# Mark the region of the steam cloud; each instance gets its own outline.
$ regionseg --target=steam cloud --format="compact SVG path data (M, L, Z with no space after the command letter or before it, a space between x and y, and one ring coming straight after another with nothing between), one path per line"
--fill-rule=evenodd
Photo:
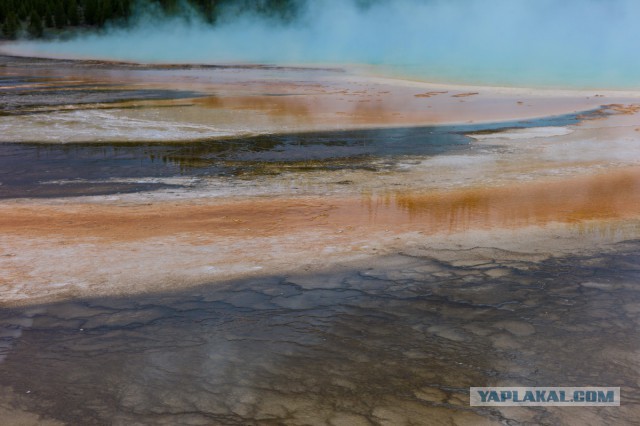
M100 33L80 35L67 40L49 41L22 41L5 46L3 50L12 54L72 58L92 58L157 63L211 63L328 64L359 63L381 65L388 71L430 80L493 84L548 86L625 87L640 88L640 26L636 22L640 12L640 0L376 0L363 7L362 0L299 0L300 12L293 22L283 23L249 13L229 15L213 27L188 10L179 17L160 16L148 7L141 7L129 28L111 28Z

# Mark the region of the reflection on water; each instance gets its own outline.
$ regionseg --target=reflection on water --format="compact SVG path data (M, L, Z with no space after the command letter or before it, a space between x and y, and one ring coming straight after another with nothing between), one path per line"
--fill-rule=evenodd
M579 420L581 424L631 424L639 415L638 395L640 299L636 288L640 278L640 241L619 244L614 252L587 257L556 258L543 261L527 254L480 248L453 253L450 261L436 260L416 250L407 254L378 258L375 264L346 271L303 276L267 277L222 285L206 286L181 293L139 296L134 298L88 299L22 309L2 310L0 322L4 359L0 366L0 386L5 394L10 393L14 405L1 407L9 423L13 412L30 412L72 424L261 424L402 425L523 423L553 425ZM526 408L515 410L468 407L468 387L489 385L554 386L622 386L622 407L581 410Z
M563 126L579 122L576 114L527 121L472 125L399 128L259 135L250 137L206 140L176 143L110 143L26 144L0 143L0 198L14 197L61 196L69 189L69 195L83 195L159 188L164 186L151 183L123 184L96 182L110 179L153 178L180 176L231 176L277 174L288 171L359 169L377 169L381 160L390 165L396 159L408 156L432 156L453 151L470 150L470 140L464 133L509 127ZM41 183L71 180L62 189Z
M5 115L13 116L31 114L43 113L71 108L75 110L82 109L82 104L94 109L97 104L117 103L131 101L139 101L194 98L201 95L191 91L121 88L114 84L71 81L52 81L42 76L24 76L14 77L0 76L0 97L2 101L0 105L0 116Z

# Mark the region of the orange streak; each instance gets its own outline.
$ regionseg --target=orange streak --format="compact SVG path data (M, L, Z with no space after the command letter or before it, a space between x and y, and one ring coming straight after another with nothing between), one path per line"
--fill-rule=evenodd
M0 233L27 236L57 235L73 238L97 238L125 241L193 232L202 238L227 236L244 238L283 235L305 230L334 231L349 229L370 232L388 230L397 232L418 231L429 233L462 231L471 229L508 228L545 224L553 222L576 223L594 219L601 220L640 217L640 168L635 167L604 174L543 182L516 184L504 187L487 187L423 193L403 192L390 192L385 195L367 195L359 197L331 197L279 198L252 200L212 200L193 202L160 202L149 205L121 206L79 203L50 206L6 203L0 206Z

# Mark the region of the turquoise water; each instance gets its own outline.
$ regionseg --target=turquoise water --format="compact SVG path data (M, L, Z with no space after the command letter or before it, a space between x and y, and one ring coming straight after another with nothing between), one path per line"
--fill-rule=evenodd
M23 55L110 59L139 62L188 63L346 64L368 64L379 65L395 74L409 75L415 78L445 82L520 86L584 88L640 88L640 28L635 20L640 14L640 2L629 0L568 0L561 2L549 0L468 0L450 1L420 0L374 1L364 8L362 2L329 0L314 2L301 1L300 12L295 21L285 24L243 14L222 18L216 28L204 23L186 9L182 17L161 17L142 7L129 28L111 28L97 34L89 33L63 40L42 42L24 41L2 47L5 52Z
M543 88L558 89L573 89L636 90L640 89L640 67L636 64L630 64L625 68L610 64L592 66L592 64L572 64L568 63L563 66L554 65L550 67L535 67L517 63L511 64L493 64L473 63L471 58L461 66L448 65L404 64L383 65L379 67L380 74L401 78L405 78L436 83L449 83L487 86Z

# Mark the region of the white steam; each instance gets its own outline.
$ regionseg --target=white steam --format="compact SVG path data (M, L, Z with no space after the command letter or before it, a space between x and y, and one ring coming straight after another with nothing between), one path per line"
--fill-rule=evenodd
M246 63L303 64L360 63L382 65L388 70L433 80L495 84L608 87L640 87L640 26L637 22L640 12L640 0L379 0L364 9L354 0L300 0L301 13L292 23L284 24L249 13L234 15L212 27L190 12L178 18L163 17L146 9L139 13L130 28L112 28L99 34L85 35L58 41L22 41L3 47L4 51L13 54L73 58L94 58L156 63Z

